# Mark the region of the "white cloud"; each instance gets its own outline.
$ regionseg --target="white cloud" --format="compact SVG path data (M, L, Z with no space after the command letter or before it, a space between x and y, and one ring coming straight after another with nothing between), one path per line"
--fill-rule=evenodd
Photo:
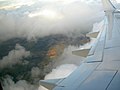
M0 10L4 9L5 10L14 10L18 8L20 8L25 5L31 6L31 5L35 3L33 0L1 0L0 3L1 1L0 6Z
M76 65L72 64L66 64L56 67L56 69L53 69L52 72L45 76L45 79L55 79L64 78L71 74L77 67Z
M16 44L15 49L10 51L8 55L8 56L3 57L2 61L1 59L0 62L0 68L3 68L15 65L16 64L27 64L28 62L24 60L21 60L24 58L29 56L30 54L30 52L25 50L26 49L18 44Z
M53 67L55 67L65 64L73 64L78 66L83 59L82 57L78 56L72 54L72 50L73 51L76 49L80 49L81 45L80 47L68 46L69 47L65 48L63 53L60 57L55 60L53 60Z
M41 37L52 34L68 34L66 33L76 30L80 30L78 31L83 32L90 31L92 28L92 24L100 19L103 15L103 13L101 13L101 8L99 4L98 3L93 5L87 4L84 2L78 1L72 2L68 4L65 4L57 2L51 3L53 2L44 2L40 1L34 4L29 7L25 6L18 9L13 10L9 11L1 11L0 14L0 28L1 26L0 35L0 40L4 40L9 39L15 37L25 37L28 39L39 37ZM37 17L30 18L31 15ZM66 0L67 2L70 0ZM97 8L94 8L95 7ZM50 19L51 18L53 19Z
M7 76L6 80L5 78L3 83L4 87L3 85L3 90L37 90L36 86L29 84L27 81L23 80L19 80L19 81L15 83L10 76Z

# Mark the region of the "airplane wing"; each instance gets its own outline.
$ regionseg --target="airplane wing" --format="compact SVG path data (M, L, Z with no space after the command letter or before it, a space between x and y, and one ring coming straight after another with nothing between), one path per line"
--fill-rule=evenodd
M103 25L100 27L98 32L93 32L88 34L87 36L95 38L96 36L97 38L98 39L94 43L90 49L86 49L82 50L73 51L73 54L85 57L84 63L83 61L80 66L71 74L68 77L60 79L48 80L42 80L41 79L40 84L47 88L51 90L53 89L54 90L120 90L120 39L120 20L118 16L119 12L112 4L109 0L102 0L103 2L104 7L106 15L106 16L104 19Z

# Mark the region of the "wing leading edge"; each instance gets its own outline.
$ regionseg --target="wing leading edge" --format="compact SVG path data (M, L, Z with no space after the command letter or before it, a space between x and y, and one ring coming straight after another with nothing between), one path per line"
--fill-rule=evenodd
M120 40L119 42L120 34L120 26L118 22L120 22L120 20L115 17L117 12L118 13L120 12L114 7L110 1L111 0L102 0L104 8L106 14L106 18L104 19L104 23L98 32L93 32L88 34L88 36L95 38L97 37L96 43L95 41L92 47L89 49L73 51L73 54L85 57L84 63L83 61L80 66L71 74L67 77L62 79L44 80L40 81L41 84L50 90L120 90L120 54L119 56L120 50Z

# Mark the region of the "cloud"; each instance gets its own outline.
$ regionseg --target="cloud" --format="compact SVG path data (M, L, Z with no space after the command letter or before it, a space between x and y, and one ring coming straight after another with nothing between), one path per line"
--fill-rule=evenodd
M68 46L69 47L65 48L63 54L55 60L53 60L53 66L52 64L53 68L64 64L70 64L79 65L80 63L83 59L82 57L71 54L73 53L71 52L77 49L80 49L81 45L80 47Z
M34 77L39 77L40 73L41 75L41 70L37 67L33 67L31 71L31 77L36 78Z
M31 0L11 0L13 1L5 0L0 0L1 4L0 2L0 10L4 9L5 10L13 10L19 8L24 5L28 5L29 6L35 3Z
M15 83L12 79L12 77L8 76L7 76L5 80L4 78L3 86L3 90L37 90L36 86L29 84L27 81L23 80L19 80L19 81Z
M26 49L18 44L16 44L15 49L10 51L8 55L8 56L3 57L2 61L1 59L0 62L0 68L4 68L9 66L10 67L16 64L27 64L28 62L24 60L21 60L24 58L29 56L30 54L30 52L25 50Z
M3 89L6 90L47 90L47 89L41 86L38 87L37 85L33 85L29 83L25 80L20 80L15 83L12 79L13 78L9 76L5 76L7 77L4 79L3 85ZM47 75L46 75L45 79L52 79L61 78L65 78L66 77L74 71L77 67L76 65L72 64L66 64L59 66L55 69L51 70L53 71ZM34 67L32 70L32 75L36 77L37 75L38 77L39 73L36 73L39 72L39 68L38 67ZM37 72L35 72L36 70ZM34 73L36 74L33 74Z
M45 79L53 79L64 78L71 74L77 67L76 65L72 64L66 64L56 67L56 69L53 69L52 72L45 76Z
M100 4L96 3L98 4L91 5L84 2L78 1L72 1L69 3L65 4L58 2L60 1L52 2L47 2L37 1L36 3L30 6L23 6L18 9L12 10L1 10L0 13L0 28L1 26L0 35L0 40L4 40L16 37L24 37L28 39L29 40L32 38L41 37L46 36L52 34L67 34L68 32L72 32L76 30L77 30L80 32L87 32L91 30L92 28L92 24L95 22L100 20L100 19L103 15L101 8L102 8ZM66 0L65 2L69 2L70 1ZM33 17L28 17L32 15ZM93 7L95 6L96 8Z

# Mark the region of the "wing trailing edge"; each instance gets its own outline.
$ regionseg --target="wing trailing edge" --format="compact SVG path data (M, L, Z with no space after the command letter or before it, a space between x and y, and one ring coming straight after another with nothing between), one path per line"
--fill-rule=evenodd
M99 31L97 32L88 33L86 36L93 38L97 38L97 37L99 33Z
M72 51L72 54L83 57L87 57L90 50L91 49L81 49L83 50L78 50Z
M63 80L65 79L63 78L59 79L52 79L44 80L40 80L40 85L41 85L50 90L51 90L59 84L57 83L59 83Z

